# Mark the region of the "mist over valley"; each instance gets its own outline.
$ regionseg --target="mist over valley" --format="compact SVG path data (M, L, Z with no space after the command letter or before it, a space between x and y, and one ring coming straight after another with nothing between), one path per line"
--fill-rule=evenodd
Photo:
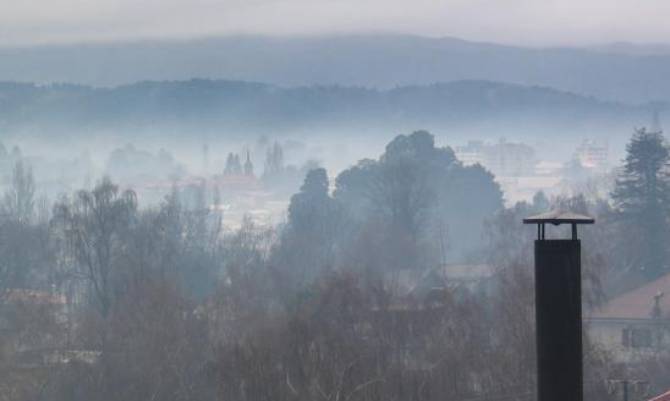
M670 49L669 45L620 42L554 47L508 45L412 35L350 32L345 34L203 36L34 45L23 41L0 48L0 400L5 401L260 401L401 401L550 401L543 377L573 383L554 387L571 392L570 401L612 401L620 388L635 401L670 389L670 264L670 146L663 132L670 99ZM131 8L139 18L147 4L117 5L109 20ZM214 3L197 1L186 10L214 7ZM19 23L31 11L15 5ZM270 7L263 1L230 7ZM181 0L167 2L177 9Z

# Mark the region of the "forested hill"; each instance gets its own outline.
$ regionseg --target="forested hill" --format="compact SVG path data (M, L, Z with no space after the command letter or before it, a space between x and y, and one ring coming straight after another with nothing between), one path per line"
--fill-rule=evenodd
M484 122L567 127L619 122L627 128L639 121L647 121L650 112L644 107L608 102L551 89L481 81L463 81L425 86L408 86L385 90L366 89L351 87L282 87L265 84L234 81L189 80L185 81L144 82L112 88L96 88L84 86L0 83L0 129L6 132L82 131L130 129L135 130L163 128L178 132L193 130L218 133L247 131L276 133L329 128L344 129L349 128L392 129L396 132L402 129L455 127Z
M461 80L483 80L545 86L603 99L627 102L644 102L658 100L670 100L670 80L666 79L670 66L670 54L664 49L620 45L595 48L528 48L467 41L453 38L433 38L404 35L379 34L303 37L232 36L196 40L54 45L19 48L0 48L0 81L14 81L48 83L61 82L110 87L146 80L182 80L194 77L256 81L288 86L313 85L335 85L389 88L399 85L423 85Z

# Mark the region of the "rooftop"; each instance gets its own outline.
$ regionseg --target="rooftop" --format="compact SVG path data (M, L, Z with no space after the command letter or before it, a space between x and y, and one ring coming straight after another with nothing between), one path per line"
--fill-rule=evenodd
M666 318L670 317L670 274L666 274L658 279L610 300L598 310L597 310L589 317L597 319L651 319L656 302L658 302L659 311L661 317Z
M667 392L650 399L649 401L670 401L670 391Z
M524 224L547 223L556 225L563 224L591 224L595 223L595 219L588 216L566 211L554 210L523 219Z

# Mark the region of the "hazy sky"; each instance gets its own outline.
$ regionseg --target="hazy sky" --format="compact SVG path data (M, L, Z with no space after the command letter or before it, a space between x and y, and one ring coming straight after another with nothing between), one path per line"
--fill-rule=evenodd
M193 37L241 33L296 34L368 32L396 32L435 36L454 36L467 39L530 45L553 45L594 44L616 41L647 42L670 42L670 1L663 0L351 0L0 0L0 45L10 45L55 42L74 42L123 39Z

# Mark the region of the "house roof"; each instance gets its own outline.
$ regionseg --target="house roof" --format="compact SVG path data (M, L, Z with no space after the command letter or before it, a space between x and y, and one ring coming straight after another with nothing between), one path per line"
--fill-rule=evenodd
M670 391L669 391L650 399L649 401L670 401Z
M42 304L63 305L67 303L65 296L58 294L54 294L50 292L37 290L27 289L11 288L0 292L0 300L11 303L21 303Z
M496 272L494 266L487 264L445 264L439 269L441 274L448 280L459 280L466 281L470 280L474 281L488 278L493 276Z
M444 264L431 269L421 272L417 270L407 269L385 273L385 280L387 285L391 285L403 295L414 294L425 294L437 288L442 288L448 285L459 284L473 283L490 278L497 272L492 265L484 264Z
M658 279L610 300L599 309L593 312L590 317L598 319L647 319L651 318L655 303L655 297L659 298L660 313L662 317L670 317L670 274L666 274Z

